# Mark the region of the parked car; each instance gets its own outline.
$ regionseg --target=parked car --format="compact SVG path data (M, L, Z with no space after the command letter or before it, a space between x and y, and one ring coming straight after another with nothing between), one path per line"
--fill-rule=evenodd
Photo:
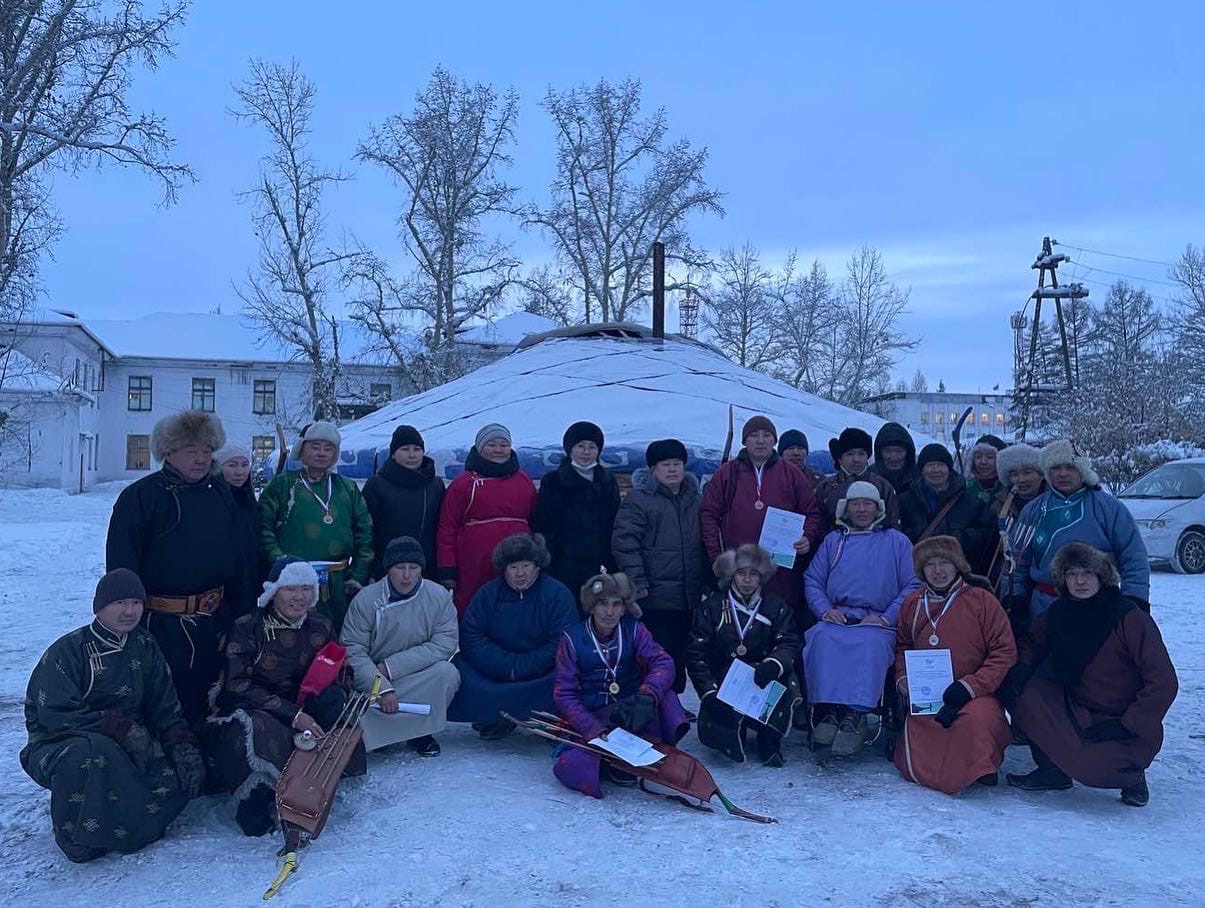
M1130 510L1138 525L1151 561L1168 563L1175 572L1194 574L1205 572L1205 456L1169 462L1151 470L1121 492L1118 497Z

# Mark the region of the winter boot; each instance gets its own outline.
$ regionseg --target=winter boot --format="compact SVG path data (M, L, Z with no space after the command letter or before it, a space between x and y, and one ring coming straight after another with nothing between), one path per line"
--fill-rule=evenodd
M79 844L69 838L61 837L56 832L55 839L56 843L65 856L73 863L85 863L104 856L107 852L102 848L95 848Z
M984 775L975 780L975 784L987 787L996 787L999 781L997 772L993 772Z
M832 742L831 752L833 756L844 757L851 757L858 753L866 743L868 731L868 723L866 714L850 711L842 719L836 735Z
M235 818L244 835L252 837L259 837L271 832L275 825L275 790L270 786L262 783L254 786L248 794L237 806Z
M1121 800L1124 805L1136 807L1144 807L1149 803L1150 795L1144 772L1140 772L1138 781L1134 785L1121 789Z
M1071 777L1058 768L1036 745L1030 744L1031 753L1037 768L1028 774L1007 774L1006 778L1009 785L1025 791L1059 791L1071 789L1073 783Z
M508 721L500 721L502 722L482 723L478 731L479 735L483 740L490 741L498 741L504 739L513 733L517 727Z
M413 739L407 742L408 748L423 757L432 757L441 755L441 747L437 740L431 735L427 735Z
M763 726L757 730L756 739L759 758L764 767L783 768L784 762L781 751L782 736L773 729Z
M838 731L840 723L836 710L830 708L822 717L813 730L812 735L812 744L816 746L831 746Z

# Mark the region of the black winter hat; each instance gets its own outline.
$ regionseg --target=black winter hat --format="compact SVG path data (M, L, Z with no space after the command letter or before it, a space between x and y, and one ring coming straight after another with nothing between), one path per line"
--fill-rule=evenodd
M399 425L393 432L390 444L389 451L391 457L401 447L405 445L416 445L425 451L426 447L422 434L414 427L409 425Z
M565 453L569 454L576 444L583 441L593 441L601 451L604 446L605 439L601 428L592 422L580 421L571 425L566 431L563 437L563 446Z
M982 445L993 447L996 451L1002 451L1008 444L998 437L992 434L983 434L976 442L974 447L977 448Z
M663 461L673 459L681 460L685 464L688 459L688 453L684 444L676 439L663 439L651 443L646 450L646 465L651 468Z
M95 591L93 609L95 614L108 605L124 599L139 599L145 603L147 596L144 586L136 574L127 568L117 568L105 574L98 583Z
M404 563L417 564L421 569L426 569L426 560L424 551L420 543L411 536L402 536L393 539L387 544L382 561L383 568L387 570L393 566Z
M863 430L855 427L848 427L842 430L838 437L829 441L829 450L834 462L838 462L843 454L855 449L863 449L869 458L873 448L873 444L871 436Z
M938 443L931 443L922 448L917 460L918 469L922 470L927 463L932 462L940 462L945 464L949 469L953 470L954 462L951 454L947 448L943 445Z
M780 457L787 448L798 446L810 451L810 446L805 433L796 429L788 429L780 436L777 448Z

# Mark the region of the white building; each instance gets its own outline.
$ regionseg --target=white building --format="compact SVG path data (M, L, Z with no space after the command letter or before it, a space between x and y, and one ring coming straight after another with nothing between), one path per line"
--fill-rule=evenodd
M863 401L863 407L884 419L897 422L915 432L929 435L944 443L952 441L950 435L965 410L969 407L971 411L963 428L961 438L963 444L973 443L976 438L989 433L1008 441L1014 432L1011 395L1005 393L891 392L870 397Z

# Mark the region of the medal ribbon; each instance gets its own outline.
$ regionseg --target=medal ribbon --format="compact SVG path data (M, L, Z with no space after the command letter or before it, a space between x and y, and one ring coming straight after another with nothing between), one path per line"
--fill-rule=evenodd
M617 625L615 631L617 642L617 654L614 666L612 666L608 657L611 647L609 643L605 649L601 646L593 630L592 618L588 623L588 630L592 643L604 666L608 683L617 683L617 671L622 659L623 649L623 639L621 626Z
M762 503L762 497L761 493L763 472L765 464L761 467L754 466L756 489L756 497L757 503Z
M728 597L731 617L739 639L742 644L748 631L757 618L763 600L759 599L757 605L751 610L740 603L730 590ZM744 612L749 615L748 619L742 627L738 614L738 610Z
M964 588L964 584L960 581L958 586L951 591L941 611L935 620L931 615L929 604L930 600L927 588L923 596L922 603L925 616L932 629L932 634L936 636L938 629L938 624L950 608L955 600ZM912 629L913 640L916 640L916 626L920 613L919 609L913 614Z
M327 496L325 502L303 477L303 485L315 499L323 510L325 515L329 515L330 505L333 496L332 481L329 472L326 478L327 486Z

